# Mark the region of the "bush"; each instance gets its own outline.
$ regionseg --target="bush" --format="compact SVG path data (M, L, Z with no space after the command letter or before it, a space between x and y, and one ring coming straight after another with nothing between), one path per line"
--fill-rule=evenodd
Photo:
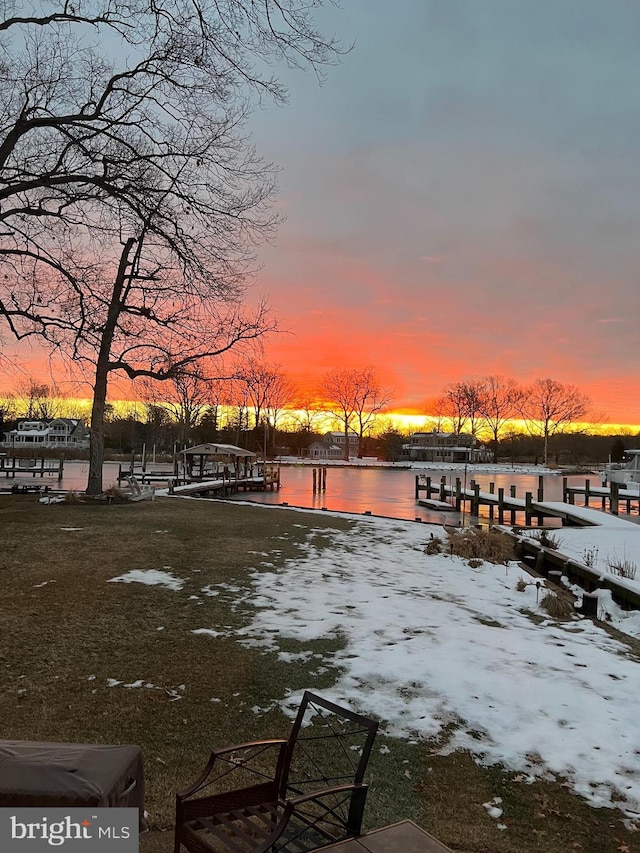
M561 539L544 528L540 528L530 534L530 538L539 542L543 547L555 550L559 549L559 548L562 543Z
M561 619L567 619L575 614L575 609L572 602L565 597L549 591L545 594L540 603L541 608L545 610L552 618Z
M637 564L630 560L615 557L608 559L608 567L610 572L620 577L633 580L635 579L637 570Z
M515 559L514 544L511 538L495 530L486 530L470 529L463 532L449 532L449 542L452 554L468 559L478 559L493 563L504 563Z
M424 550L425 554L430 555L440 554L443 549L443 543L441 539L437 537L432 537L427 543Z

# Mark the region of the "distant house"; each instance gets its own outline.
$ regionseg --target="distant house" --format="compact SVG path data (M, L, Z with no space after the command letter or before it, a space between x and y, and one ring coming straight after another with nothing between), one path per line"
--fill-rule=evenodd
M435 431L429 432L419 432L411 435L408 444L403 444L402 457L414 461L439 462L451 463L456 462L471 463L476 462L491 461L492 453L472 435L459 433L448 433Z
M87 449L89 445L89 431L81 420L70 418L57 418L49 420L41 419L25 419L18 419L16 428L4 433L4 444L16 448L24 448L63 449L67 448L80 449Z
M312 443L307 449L306 455L310 458L319 459L344 459L345 436L344 432L333 431L325 434L321 440ZM348 437L349 445L349 456L354 456L358 455L359 438L356 432L350 432Z

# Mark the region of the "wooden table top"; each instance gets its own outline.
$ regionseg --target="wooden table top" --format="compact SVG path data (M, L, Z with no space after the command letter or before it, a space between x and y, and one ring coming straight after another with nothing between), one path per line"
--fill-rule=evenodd
M333 851L339 853L452 853L452 851L412 821L405 820L398 823L372 831L361 836L336 843L322 849L322 853Z

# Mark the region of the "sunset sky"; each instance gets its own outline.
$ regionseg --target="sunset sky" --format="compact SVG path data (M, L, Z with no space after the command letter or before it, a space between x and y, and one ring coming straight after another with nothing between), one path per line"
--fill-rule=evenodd
M341 9L330 6L318 14L319 29L355 45L320 85L312 72L278 69L291 94L284 108L266 102L250 119L258 151L281 167L278 209L286 216L274 244L260 248L255 295L267 295L282 328L290 331L270 340L264 358L280 365L300 387L311 391L331 368L375 366L381 381L394 391L392 409L423 412L447 383L493 373L509 375L522 382L545 377L576 385L592 398L594 413L609 422L640 424L639 361L640 269L640 4L624 0L343 0Z
M320 19L323 28L356 45L339 66L330 69L322 88L311 73L284 72L291 96L285 108L267 107L254 116L255 139L262 154L281 165L279 207L286 216L275 245L262 249L258 290L268 294L283 327L293 332L269 343L267 357L282 364L297 382L308 386L333 367L373 364L394 392L395 408L421 408L450 381L498 372L522 381L547 376L581 387L608 421L640 423L639 362L640 266L640 5L622 0L414 0L345 0L342 9L328 9Z

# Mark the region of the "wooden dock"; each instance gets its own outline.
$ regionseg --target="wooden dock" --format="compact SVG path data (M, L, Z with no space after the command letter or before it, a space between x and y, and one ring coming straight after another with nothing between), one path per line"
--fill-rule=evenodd
M191 495L196 496L214 495L220 497L227 497L241 492L275 490L280 488L280 477L279 469L265 470L261 473L245 477L223 476L179 485L169 482L169 494L185 496Z
M481 490L479 484L472 479L468 488L464 488L460 478L456 478L454 485L448 485L444 475L438 484L433 482L430 476L416 474L415 487L415 496L419 505L434 508L433 496L436 496L435 506L444 511L444 504L451 510L466 512L473 517L479 517L481 507L487 508L490 521L504 524L508 518L510 524L515 525L524 515L524 526L532 526L534 519L537 525L543 525L545 518L561 518L563 525L583 526L589 523L577 510L576 497L582 497L583 506L589 508L597 500L601 505L601 509L618 516L621 505L630 516L633 509L640 515L640 493L626 489L622 489L615 482L608 487L591 487L588 479L583 487L569 487L567 477L563 478L563 502L545 502L544 497L544 477L539 475L537 493L526 492L523 498L517 496L516 486L511 486L507 495L503 487L496 489L494 483L489 483L489 491Z
M59 481L63 478L64 458L59 459L31 458L23 458L19 457L11 458L4 455L0 454L0 476L9 479L14 479L20 477L44 478L46 476L56 476Z

